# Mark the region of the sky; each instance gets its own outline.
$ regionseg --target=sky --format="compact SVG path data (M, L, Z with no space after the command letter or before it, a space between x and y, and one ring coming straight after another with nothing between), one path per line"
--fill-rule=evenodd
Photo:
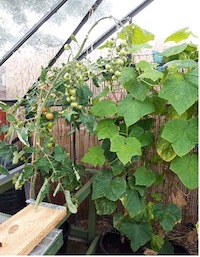
M160 40L164 39L171 34L176 31L185 27L189 27L194 34L199 34L199 26L197 20L198 20L199 12L198 5L199 7L199 0L154 0L154 1L133 18L133 22L142 27L146 29L156 35L156 39ZM112 8L118 9L119 14L121 6L119 4L120 0L111 0L113 4ZM123 3L131 7L131 3L135 2L135 0L123 0Z

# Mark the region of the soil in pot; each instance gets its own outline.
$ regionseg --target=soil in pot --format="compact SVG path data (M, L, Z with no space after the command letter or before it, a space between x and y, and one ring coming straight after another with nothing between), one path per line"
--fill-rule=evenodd
M112 254L116 255L120 254L127 255L125 254L132 255L144 255L144 251L141 246L141 248L137 252L133 252L130 246L130 242L127 238L123 238L119 233L108 232L106 233L101 235L101 237L99 243L99 250L101 254ZM166 242L158 254L159 255L191 255L185 247L174 242Z
M114 255L120 254L118 255L125 254L134 254L130 246L129 240L127 240L127 238L120 237L122 236L118 233L107 232L107 233L101 235L99 243L100 252L103 254L116 254Z

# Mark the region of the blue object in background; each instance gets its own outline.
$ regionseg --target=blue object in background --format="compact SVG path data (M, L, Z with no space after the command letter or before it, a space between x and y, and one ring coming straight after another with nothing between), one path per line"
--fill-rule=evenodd
M154 50L152 51L153 55L153 58L155 63L162 63L163 61L163 56L158 52Z

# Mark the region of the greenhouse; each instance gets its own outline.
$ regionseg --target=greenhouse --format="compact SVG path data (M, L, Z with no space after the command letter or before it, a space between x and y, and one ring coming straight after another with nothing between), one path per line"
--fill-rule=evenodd
M198 44L197 25L194 21L197 16L197 0L191 0L189 4L179 0L174 1L148 0L82 0L26 0L2 0L0 4L1 17L0 30L0 217L0 255L108 255L198 255Z

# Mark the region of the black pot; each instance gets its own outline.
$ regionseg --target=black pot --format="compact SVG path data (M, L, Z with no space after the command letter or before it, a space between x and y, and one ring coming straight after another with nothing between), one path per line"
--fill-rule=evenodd
M13 215L26 206L26 200L24 188L21 189L23 190L15 190L15 188L12 188L0 194L0 212L1 212Z
M142 246L138 251L134 252L132 251L129 240L126 238L122 239L124 238L118 233L108 232L106 233L101 235L99 242L99 246L101 254L112 254L116 255L120 254L127 255L125 254L134 255L144 255L142 248ZM159 255L190 255L190 254L186 248L174 242L170 242L171 248L171 253L162 251L162 253L157 254Z
M118 233L108 232L106 233L101 235L99 242L99 247L102 254L112 254L116 255L127 254L131 255L134 254L130 246L130 243L128 239L126 238L122 238L120 234Z
M60 249L58 250L57 255L66 255L67 253L67 247L68 241L68 237L71 231L71 226L70 224L67 220L58 228L63 230L63 240L64 242Z

